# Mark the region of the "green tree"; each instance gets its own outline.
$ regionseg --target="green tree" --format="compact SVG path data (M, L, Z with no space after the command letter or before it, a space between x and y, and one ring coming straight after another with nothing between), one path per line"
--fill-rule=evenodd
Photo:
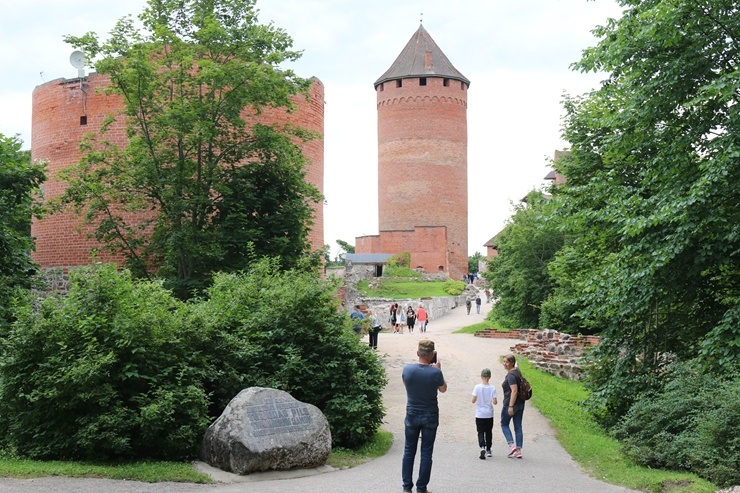
M479 269L479 261L484 258L481 253L476 251L472 256L469 256L468 263L468 272L473 273L477 273Z
M640 395L635 389L648 389L660 385L655 373L667 353L681 360L701 355L703 368L721 372L740 359L740 190L740 90L740 17L736 3L723 0L682 1L622 0L623 16L594 30L601 42L584 52L575 69L609 73L599 89L583 97L567 97L564 136L572 145L570 158L557 165L568 181L562 188L563 212L576 239L560 261L556 281L571 285L562 298L577 308L577 317L603 329L593 377L594 403L604 408L605 422L615 422Z
M322 200L318 190L305 181L305 160L298 145L301 140L316 137L297 127L255 124L249 117L271 107L293 109L292 97L306 91L311 82L282 67L301 55L291 49L292 40L282 29L258 23L253 0L171 1L151 0L140 17L142 29L137 28L130 17L120 19L107 42L100 43L95 33L65 37L66 42L84 50L97 72L110 76L110 92L122 96L129 143L121 149L106 138L116 115L111 115L99 134L90 135L83 145L85 153L79 165L70 169L66 177L69 183L64 199L96 225L96 237L112 249L124 252L135 272L145 276L154 266L182 298L207 285L215 270L234 271L244 268L258 255L280 256L283 267L297 265L298 259L309 251L308 233L313 221L311 204Z
M540 317L541 305L552 293L553 287L548 271L548 264L564 243L564 234L558 229L552 213L553 206L542 192L534 191L528 194L526 203L516 205L514 214L504 229L498 236L498 254L488 263L487 271L482 275L490 282L493 297L498 298L489 315L490 319L505 328L536 328L540 326Z
M30 256L34 244L30 234L30 229L32 216L40 212L34 200L34 194L45 180L44 166L40 164L31 164L30 152L21 150L22 142L16 137L6 137L0 134L0 212L0 286L0 327L11 319L10 305L14 289L20 287L26 288L30 287L36 267Z
M350 254L355 254L355 247L347 242L337 238L336 242L340 247L341 249L337 256L339 261L344 262L345 254L349 253Z

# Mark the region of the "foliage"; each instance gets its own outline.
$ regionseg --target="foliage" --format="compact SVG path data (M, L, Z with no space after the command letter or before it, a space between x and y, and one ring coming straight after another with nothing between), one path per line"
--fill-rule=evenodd
M740 373L736 372L733 378L723 379L711 373L705 373L685 363L672 368L671 380L662 391L655 395L642 398L634 404L614 429L615 436L620 440L625 454L637 463L647 467L681 470L689 470L723 487L740 484Z
M256 262L247 273L218 274L207 294L209 299L198 304L187 324L198 328L198 347L207 357L205 389L212 398L212 413L219 413L241 389L252 386L277 388L288 392L296 399L314 404L322 410L330 423L334 445L355 448L372 439L383 421L382 390L387 381L383 367L375 354L364 344L360 343L352 330L346 312L338 311L334 296L337 285L320 280L314 271L306 269L279 271L279 261L273 259Z
M462 281L449 279L444 282L443 290L449 295L452 296L457 296L461 294L465 291L466 283Z
M0 418L5 442L24 457L48 459L109 460L142 458L173 459L193 458L208 421L208 396L199 383L197 353L190 346L190 335L181 330L182 305L156 282L134 283L128 273L117 274L113 265L93 265L70 273L71 289L66 298L47 297L36 312L27 305L18 316L18 320L3 338L0 372Z
M44 165L30 163L30 152L21 150L21 141L16 137L6 137L0 134L0 209L1 213L0 218L0 327L11 321L10 304L16 288L27 288L31 286L36 267L30 257L33 246L33 241L30 235L31 217L41 212L34 201L34 194L45 180Z
M468 257L468 273L477 273L479 270L479 264L480 260L485 260L484 256L479 252L476 251L473 255Z
M419 272L406 266L400 266L393 264L389 264L384 267L383 272L383 278L420 278L424 276Z
M335 445L354 448L373 438L384 418L381 393L387 380L379 358L353 335L346 313L338 311L333 297L337 286L321 280L313 269L280 271L278 259L257 261L248 273L217 274L208 301L180 302L157 282L134 282L128 272L117 273L114 265L95 265L72 272L69 296L45 298L36 312L26 303L12 328L4 334L0 356L0 430L4 445L24 457L80 460L193 459L207 426L240 390L253 386L278 388L320 408L329 420Z
M69 43L84 50L97 72L111 77L110 92L121 97L125 107L124 116L111 115L98 133L89 134L83 144L84 154L79 164L68 169L63 178L70 183L61 202L70 205L95 227L95 237L109 248L124 254L137 275L145 275L155 268L180 297L186 298L208 285L212 272L242 270L255 258L265 255L280 256L283 267L294 266L309 249L308 233L312 223L312 204L321 201L320 191L305 181L305 159L297 142L316 137L297 127L258 124L259 116L266 108L293 109L292 96L306 91L311 81L299 78L281 65L296 60L301 54L291 50L292 40L285 32L271 25L258 25L253 0L230 0L167 2L152 0L139 18L143 27L140 31L129 16L120 20L104 44L92 33L64 38ZM128 144L122 149L109 139L117 117L126 123Z
M581 465L590 476L634 490L654 492L711 493L717 489L712 484L690 473L679 471L671 471L642 467L623 454L618 441L607 435L582 404L589 397L589 391L582 383L557 377L536 369L524 358L517 360L522 371L535 389L535 394L530 402L547 418L549 423L555 428L558 440L571 457ZM716 453L718 449L713 444L705 449L709 453Z
M571 242L559 253L552 270L557 286L553 297L584 327L601 330L602 340L597 353L598 364L591 380L595 405L603 410L603 422L612 424L637 401L663 386L657 376L666 355L683 362L699 354L703 368L720 376L740 360L740 275L740 193L736 184L740 178L740 96L738 81L740 16L735 4L719 0L696 2L663 2L655 0L622 0L623 16L594 30L601 42L585 51L575 68L584 71L601 71L609 74L599 89L581 97L565 98L564 138L572 144L570 156L556 165L568 182L554 192Z
M492 322L505 328L536 328L540 326L540 308L553 291L553 285L548 272L548 264L564 242L564 234L558 230L552 213L553 207L542 192L533 191L528 194L526 203L516 205L514 214L502 232L497 235L499 255L492 258L483 277L491 283L492 296L498 300L487 317ZM568 332L568 327L551 327Z
M396 299L414 299L438 296L450 296L444 291L445 282L439 281L404 281L389 279L385 279L380 283L376 284L371 287L367 281L361 281L358 285L358 289L363 297L376 297Z
M403 251L403 252L393 255L388 259L388 265L392 267L403 267L410 268L411 255L409 251Z
M347 242L337 238L336 243L340 246L341 250L338 255L338 260L342 262L344 261L345 254L349 253L350 254L355 254L355 247Z

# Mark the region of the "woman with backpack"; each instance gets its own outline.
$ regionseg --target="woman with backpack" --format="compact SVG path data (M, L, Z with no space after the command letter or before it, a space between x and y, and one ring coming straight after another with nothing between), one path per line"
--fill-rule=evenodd
M522 458L523 434L522 425L522 421L525 405L525 401L518 396L522 375L516 363L516 357L512 354L507 354L503 360L503 365L507 372L506 376L502 384L502 388L504 396L500 424L505 438L510 449L508 455L509 458ZM513 438L509 424L513 421L514 428L514 436Z

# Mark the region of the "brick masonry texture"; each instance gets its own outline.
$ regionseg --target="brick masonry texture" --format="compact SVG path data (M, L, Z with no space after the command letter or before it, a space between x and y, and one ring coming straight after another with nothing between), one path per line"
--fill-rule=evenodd
M378 134L379 239L375 240L358 238L356 252L361 253L397 253L407 250L411 253L413 267L423 267L426 272L446 271L452 279L459 279L468 270L467 149L467 85L459 81L435 77L426 77L422 86L420 78L408 78L401 81L392 80L377 86Z
M63 193L64 184L56 178L59 171L80 161L79 145L85 133L98 131L108 115L119 115L123 110L123 103L119 96L104 94L104 89L110 85L108 77L94 73L80 79L57 79L35 87L32 100L32 160L47 162L49 177L43 188L44 199L50 199ZM82 226L79 218L67 212L50 215L41 220L33 220L32 234L36 239L36 251L32 254L34 260L44 268L59 267L65 269L91 263L91 251L98 251L96 261L122 262L124 257L104 251L101 244L88 236L92 228ZM324 85L315 77L308 96L298 95L293 99L298 109L290 114L284 109L266 109L261 115L248 117L253 121L268 124L295 124L318 134L317 138L301 145L308 162L305 179L323 192L324 162ZM323 250L323 203L314 204L314 222L309 237L312 248ZM107 133L107 139L120 146L127 145L126 129L120 118ZM130 215L131 219L143 219L143 215Z

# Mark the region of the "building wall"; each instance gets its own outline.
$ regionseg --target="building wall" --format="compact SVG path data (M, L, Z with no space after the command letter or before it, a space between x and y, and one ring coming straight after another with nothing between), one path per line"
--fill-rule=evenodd
M457 80L426 76L426 85L421 85L422 78L412 78L388 81L377 86L378 134L379 232L411 230L417 227L444 226L447 230L447 244L445 250L448 256L450 277L459 279L467 270L468 247L467 150L467 85Z
M32 160L47 161L48 179L43 188L45 200L62 194L64 185L57 177L59 171L80 161L79 145L85 133L99 131L106 116L124 111L121 97L103 94L101 90L110 85L108 76L94 74L78 79L57 79L36 87L32 100ZM91 251L99 251L95 260L122 263L124 256L110 254L104 251L101 244L87 236L91 229L80 227L80 220L70 213L62 212L32 222L32 234L36 239L36 251L31 255L43 268L60 267L64 269L91 263ZM253 119L262 123L291 123L320 134L318 138L303 144L304 154L309 161L306 179L323 193L324 157L323 141L324 121L324 88L322 82L314 78L308 99L300 94L293 99L299 109L289 114L283 109L268 109L260 116ZM323 203L314 204L314 222L309 238L312 248L323 250ZM105 137L121 147L127 144L126 131L121 118L113 125Z
M355 253L379 253L398 254L408 250L411 255L410 264L411 269L422 268L426 273L449 272L449 261L446 247L448 243L447 230L445 226L432 226L430 227L416 227L411 230L391 231L381 231L379 235L359 237L355 238Z

